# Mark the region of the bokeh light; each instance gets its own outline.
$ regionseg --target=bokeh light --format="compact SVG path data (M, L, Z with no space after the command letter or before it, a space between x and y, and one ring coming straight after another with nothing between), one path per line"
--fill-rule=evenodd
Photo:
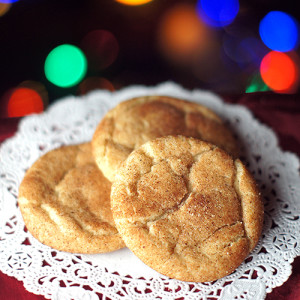
M245 93L261 92L268 91L271 89L266 85L262 79L260 73L256 74L252 77L250 82L249 84L246 88Z
M291 57L284 53L275 51L271 51L263 58L260 67L260 73L263 80L271 89L277 92L282 93L287 93L292 92L298 82L298 67L294 60Z
M242 66L249 64L251 64L257 68L260 64L261 60L267 52L267 48L264 45L259 39L252 35L244 36L236 36L228 34L225 34L223 38L223 48L226 55L234 61Z
M45 110L49 103L49 97L48 92L44 84L40 82L32 80L25 80L18 85L18 88L23 87L23 88L27 88L33 90L37 92L41 98L43 102L43 106Z
M292 16L286 13L279 11L270 11L261 21L259 27L259 33L262 40L266 46L273 50L284 52L289 51L295 48L298 42L298 25Z
M115 1L123 4L135 6L138 5L142 5L150 2L153 0L117 0Z
M0 17L6 14L9 10L11 6L11 4L9 3L2 3L0 0Z
M8 4L17 2L20 0L0 0L0 3Z
M201 19L206 23L211 26L216 27L222 27L228 25L233 22L239 11L239 0L198 0L197 5L197 11Z
M91 91L98 89L103 89L111 91L114 91L115 89L112 83L108 80L102 77L87 77L89 78L85 78L79 85L79 94L86 94Z
M34 113L38 113L42 112L44 108L43 101L39 93L32 89L24 87L19 87L17 88L12 90L10 94L7 106L7 111L8 117L19 117Z
M58 86L66 88L73 86L80 82L85 75L87 70L87 61L85 56L81 50L77 47L69 44L63 44L53 49L48 55L46 59L44 68L46 77L49 81Z
M106 30L93 30L86 35L82 40L80 46L84 52L86 56L89 63L89 68L96 71L105 69L113 63L116 59L118 55L119 49L118 41L112 33Z
M193 62L195 57L199 58L211 45L211 42L213 35L203 22L199 19L193 6L186 4L178 4L168 10L162 17L158 30L158 37L159 47L166 56L168 58L181 63L185 63L186 61Z

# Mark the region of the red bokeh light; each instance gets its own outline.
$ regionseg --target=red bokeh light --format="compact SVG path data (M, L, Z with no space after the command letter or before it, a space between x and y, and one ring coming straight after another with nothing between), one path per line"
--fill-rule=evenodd
M110 32L106 30L95 30L90 32L82 39L81 44L81 48L84 52L86 56L89 63L89 68L97 71L102 70L106 68L112 64L116 59L118 55L119 49L119 45L117 40L114 35Z
M43 103L44 110L46 109L49 103L49 99L48 92L44 84L40 82L31 80L25 80L18 85L18 88L27 88L36 91L42 99Z
M271 51L263 58L261 62L260 69L261 76L266 85L276 92L285 93L293 92L298 82L298 67L295 61L288 55L284 53L275 51Z
M8 117L19 117L34 113L38 113L42 112L44 108L43 101L40 95L34 90L28 88L22 87L13 90L9 97L7 108Z

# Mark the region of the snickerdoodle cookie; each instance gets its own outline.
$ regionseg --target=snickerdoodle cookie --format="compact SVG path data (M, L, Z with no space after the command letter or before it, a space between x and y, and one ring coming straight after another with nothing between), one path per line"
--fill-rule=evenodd
M180 136L167 136L146 143L132 152L124 162L115 177L111 192L112 210L116 226L127 246L145 263L157 271L172 278L187 281L202 282L215 280L233 272L253 249L257 243L261 234L263 219L263 205L255 181L239 159L234 159L224 151L211 144L197 139Z
M199 104L174 98L163 96L146 96L131 99L121 103L107 113L99 124L94 134L92 141L93 153L98 166L106 177L111 181L113 181L116 170L132 151L146 142L156 138L168 135L181 135L198 138L205 141L215 144L237 158L238 150L237 144L230 131L223 123L221 119L211 110Z
M80 144L81 145L66 146L50 151L37 160L26 173L19 189L19 197L18 201L27 229L41 242L58 250L79 253L98 253L112 251L125 246L115 226L110 206L110 196L111 184L102 174L94 162L90 143Z

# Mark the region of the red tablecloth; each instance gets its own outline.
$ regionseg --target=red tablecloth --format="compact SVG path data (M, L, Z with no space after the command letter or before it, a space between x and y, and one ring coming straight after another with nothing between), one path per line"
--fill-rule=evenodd
M300 156L300 95L285 95L269 93L254 93L252 94L237 95L233 96L223 95L223 98L228 102L242 104L249 108L259 120L272 128L276 132L279 139L279 144L283 150L294 152ZM288 281L280 287L275 288L272 293L267 295L267 300L300 300L300 256L293 262L293 272ZM24 289L23 283L0 272L0 299L11 300L15 299L22 300L29 300L45 299L44 297L31 294ZM13 135L17 129L19 119L2 119L0 122L0 142Z

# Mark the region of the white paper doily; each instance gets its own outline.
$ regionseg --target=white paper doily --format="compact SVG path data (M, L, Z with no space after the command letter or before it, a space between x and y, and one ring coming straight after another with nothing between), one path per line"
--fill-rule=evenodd
M258 122L245 107L223 103L221 99L212 93L199 90L188 91L173 83L164 83L154 87L134 86L114 92L100 90L81 97L67 97L56 102L43 114L30 116L22 119L18 131L14 137L5 141L0 148L0 271L23 281L25 288L33 293L42 295L50 299L139 299L227 299L262 299L274 288L283 284L291 274L291 264L300 251L300 203L299 160L294 154L280 151L273 131ZM224 119L233 130L240 141L244 161L258 182L264 197L265 211L265 223L262 237L256 248L234 273L215 282L203 283L189 283L170 279L159 274L143 264L126 248L108 254L88 255L81 255L59 252L41 244L25 231L24 223L17 206L18 188L26 170L40 156L46 152L63 144L74 144L90 140L98 123L107 111L121 101L133 97L148 94L161 94L183 98L203 104L211 108Z

